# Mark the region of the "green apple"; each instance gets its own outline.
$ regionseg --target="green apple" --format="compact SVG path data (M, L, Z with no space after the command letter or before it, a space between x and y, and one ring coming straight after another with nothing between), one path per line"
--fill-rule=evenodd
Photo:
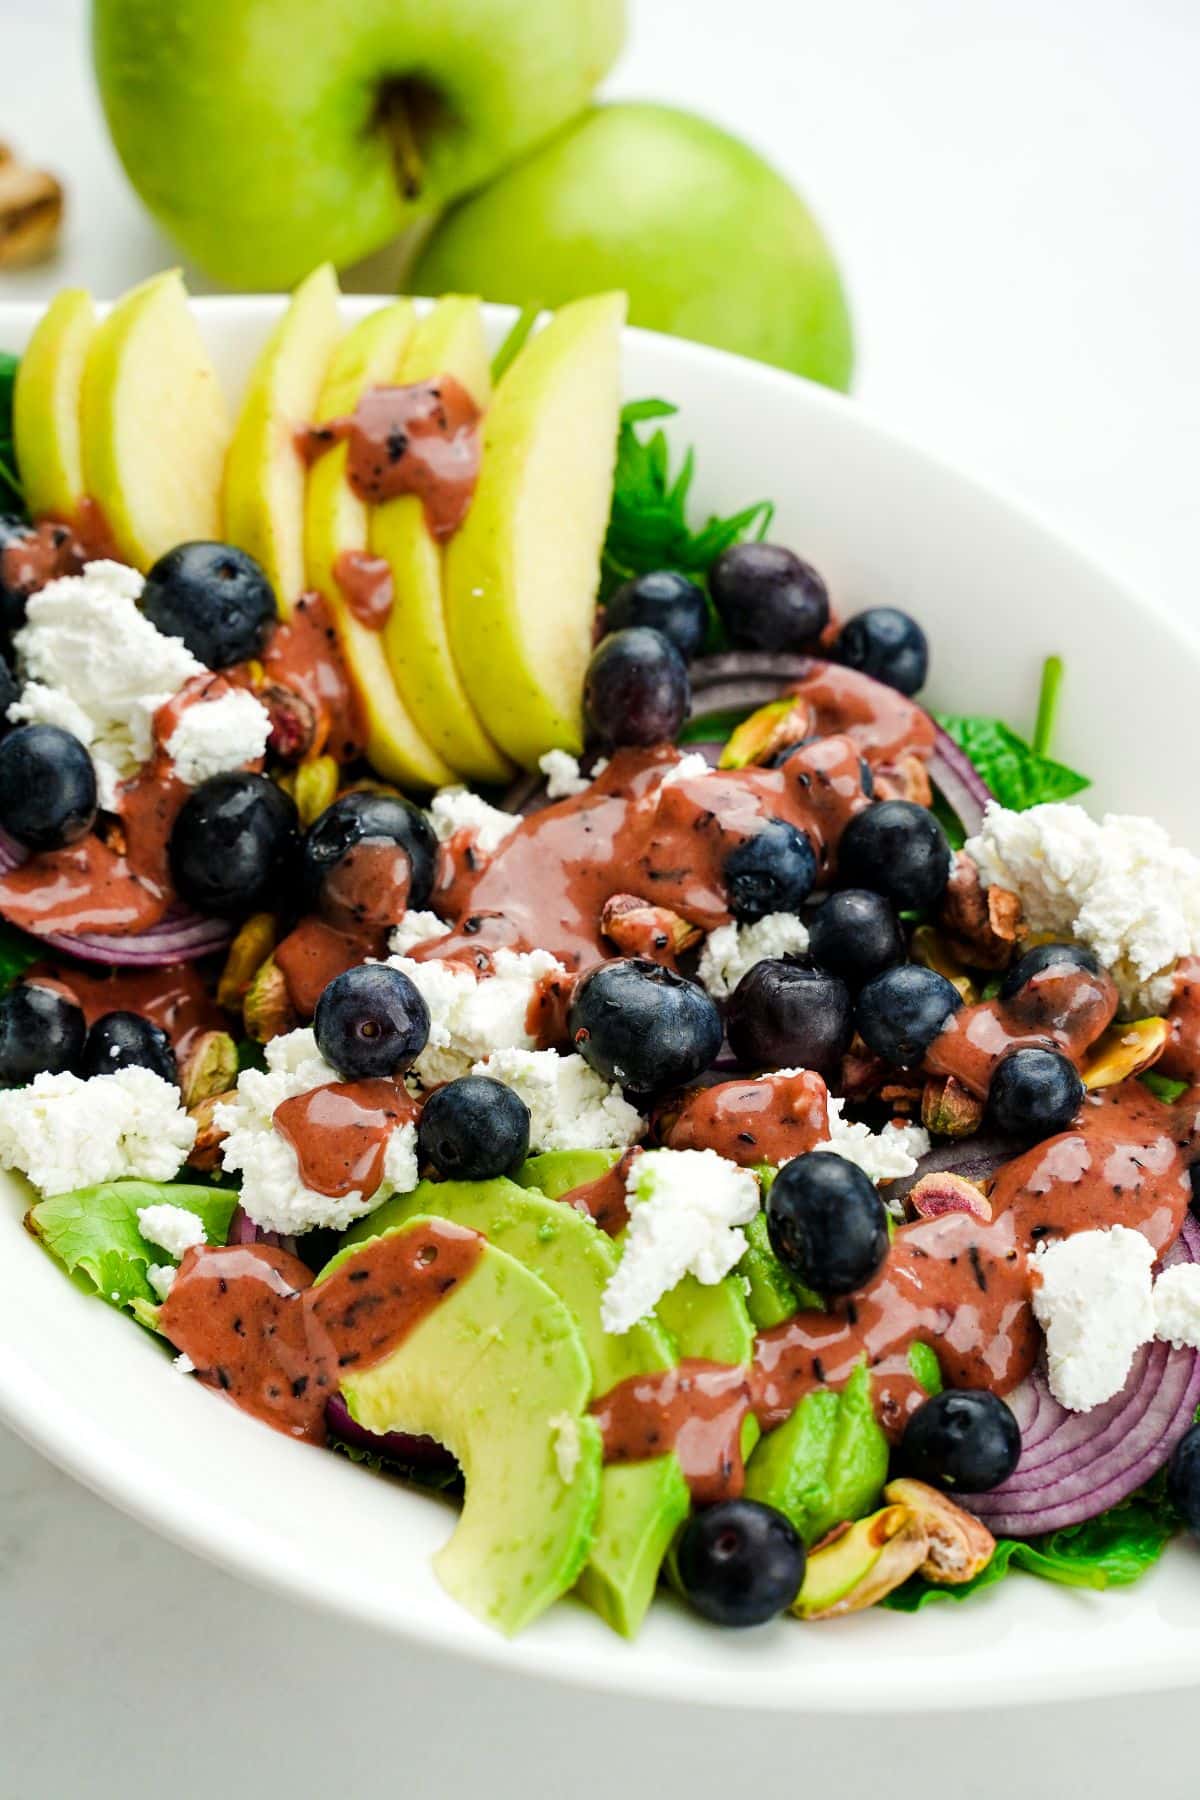
M597 107L484 190L466 199L440 223L420 254L407 285L416 293L463 287L496 301L553 305L602 289L624 288L632 324L700 341L765 361L843 390L849 385L853 358L850 319L836 264L813 216L781 176L750 148L702 118L649 103Z
M108 124L128 176L153 214L210 274L237 286L287 287L321 258L344 266L389 242L409 225L490 178L579 112L621 48L625 0L312 0L97 0L93 10L93 57Z
M33 519L49 517L74 523L85 494L80 414L84 370L96 323L91 295L81 289L62 290L46 310L31 337L18 368L14 397L14 432L27 508Z
M80 410L84 492L99 510L108 534L124 560L146 570L167 550L184 541L219 537L221 476L230 433L228 414L217 378L189 306L186 290L177 270L147 280L116 303L96 329L86 355Z
M465 777L495 783L506 781L513 768L485 732L468 697L450 647L443 600L443 550L428 529L421 500L405 495L372 510L369 541L372 553L387 560L392 572L394 602L382 639L397 688L427 740ZM420 320L401 362L397 379L402 383L417 383L448 374L456 378L482 409L490 398L489 357L479 301L448 295Z
M304 512L304 534L307 586L323 595L336 624L341 647L368 721L368 757L379 773L408 787L433 788L455 781L455 772L423 737L395 687L380 632L366 627L353 616L334 572L341 554L368 551L368 509L347 480L348 447L343 441L318 458L309 473ZM316 404L315 421L319 423L353 412L362 394L370 388L394 381L415 324L415 309L410 301L400 301L368 315L344 337L334 353Z
M620 395L620 338L626 310L623 294L604 294L566 306L526 344L500 381L485 419L481 475L466 521L448 544L445 561L446 609L451 648L477 712L490 735L515 762L532 769L550 746L578 752L583 744L582 683L592 643L600 555L610 509Z
M222 490L223 537L256 557L272 581L280 611L286 617L305 588L304 499L307 469L297 444L297 431L314 420L321 385L340 334L337 279L330 265L316 268L297 289L288 307L268 339L251 374L226 460Z

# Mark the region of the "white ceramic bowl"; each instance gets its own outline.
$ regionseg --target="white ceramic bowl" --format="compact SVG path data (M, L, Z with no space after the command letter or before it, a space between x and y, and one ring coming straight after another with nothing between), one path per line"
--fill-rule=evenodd
M786 1622L746 1635L711 1630L663 1597L635 1645L621 1641L580 1605L564 1602L514 1644L499 1639L456 1606L436 1584L429 1559L451 1526L444 1504L277 1435L174 1372L165 1350L125 1318L75 1287L20 1225L28 1196L6 1176L0 1194L0 1412L21 1435L95 1491L197 1553L298 1597L337 1609L401 1637L578 1684L732 1707L876 1712L1066 1698L1187 1684L1200 1680L1200 1550L1180 1544L1139 1587L1100 1595L1056 1588L1019 1574L965 1606L945 1602L914 1618L880 1610L817 1628ZM1042 657L1064 653L1068 671L1056 748L1095 779L1094 806L1155 813L1185 841L1194 834L1195 698L1200 682L1200 641L1126 593L1023 511L882 431L846 401L776 371L677 341L631 330L624 355L627 395L668 397L681 408L671 436L699 450L695 506L728 509L767 496L778 504L775 532L825 573L840 611L888 600L914 612L934 645L930 703L1031 725ZM281 305L276 299L201 299L195 309L232 399ZM0 348L20 350L37 314L33 308L0 306ZM347 319L379 302L346 301ZM498 340L509 315L496 308L491 321Z

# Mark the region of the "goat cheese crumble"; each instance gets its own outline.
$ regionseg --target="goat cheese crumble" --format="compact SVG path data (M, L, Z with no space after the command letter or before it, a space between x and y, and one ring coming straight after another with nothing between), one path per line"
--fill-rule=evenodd
M146 1270L147 1280L160 1303L166 1300L172 1289L178 1272L175 1266L168 1264L149 1264Z
M999 885L1017 893L1029 928L1074 940L1092 949L1115 980L1128 1013L1159 1012L1170 1002L1174 966L1179 958L1200 953L1200 859L1172 843L1164 829L1150 818L1107 813L1099 823L1076 804L1047 803L1017 814L992 802L986 810L981 831L965 844L986 885Z
M1153 1293L1155 1336L1179 1350L1188 1348L1200 1350L1200 1265L1180 1263L1163 1271L1155 1282Z
M486 854L492 853L521 822L520 816L506 813L492 806L465 786L445 788L433 796L429 809L430 820L439 842L446 842L461 830L469 831L477 847Z
M701 954L698 970L699 981L715 999L728 998L749 970L762 960L802 954L808 949L809 932L798 916L788 913L772 913L750 924L729 923L718 927L708 935Z
M667 787L683 781L709 775L712 772L707 758L700 752L689 752L684 754L667 771L661 779L660 786Z
M290 1236L320 1227L340 1230L371 1211L394 1193L408 1192L417 1185L416 1126L410 1120L393 1129L386 1143L381 1184L370 1196L355 1190L336 1197L315 1192L303 1183L295 1150L274 1127L274 1112L283 1101L339 1080L337 1072L320 1056L312 1029L306 1027L274 1038L265 1046L266 1070L244 1069L239 1076L235 1099L214 1107L214 1124L227 1134L221 1148L224 1168L242 1174L240 1200L248 1217L261 1228Z
M431 911L412 909L405 912L390 934L388 947L394 957L406 957L411 949L418 945L445 936L448 928L444 921Z
M548 1422L553 1435L554 1454L557 1472L563 1485L568 1487L572 1484L581 1459L582 1449L578 1419L570 1413L564 1412L551 1418Z
M164 1250L177 1261L181 1260L188 1249L202 1245L206 1239L205 1227L199 1216L188 1209L167 1203L156 1203L137 1210L139 1232L146 1241Z
M564 973L562 966L547 950L519 953L503 947L492 955L493 974L480 976L465 965L434 959L420 963L395 954L387 960L414 981L430 1012L430 1037L409 1073L416 1084L427 1089L469 1073L472 1064L502 1048L533 1049L536 1040L527 1027L530 1008L545 976Z
M272 722L266 708L249 692L235 688L213 700L198 702L186 708L165 746L179 780L193 787L219 774L239 770L264 756Z
M0 1166L21 1171L44 1195L54 1195L125 1178L168 1181L180 1171L195 1139L196 1125L183 1109L178 1088L147 1068L127 1067L84 1080L69 1072L38 1074L29 1086L0 1093Z
M601 1317L605 1331L620 1336L649 1314L660 1299L689 1273L704 1285L714 1285L733 1269L748 1247L742 1227L758 1213L760 1201L757 1177L710 1150L660 1150L647 1151L634 1160L627 1183L630 1217L620 1261L602 1296Z
M81 739L93 756L101 807L113 809L119 785L153 754L153 716L188 679L207 672L180 639L163 635L137 608L144 582L139 572L109 560L89 563L82 574L60 578L29 598L25 624L13 639L24 688L8 711L9 720L55 724Z
M608 767L608 758L600 758L594 762L590 776L583 774L578 759L569 752L559 749L550 749L539 758L539 769L547 779L546 794L551 801L572 797L588 790L594 779Z
M1033 1311L1045 1334L1049 1385L1056 1399L1071 1411L1086 1412L1116 1396L1127 1382L1136 1352L1156 1333L1151 1273L1155 1257L1149 1241L1139 1232L1118 1225L1109 1230L1086 1230L1039 1249L1034 1261Z
M866 1124L843 1119L845 1101L832 1095L828 1101L830 1138L814 1147L815 1151L834 1153L855 1164L875 1183L904 1178L914 1173L921 1158L930 1151L930 1136L922 1126L889 1123L878 1132L872 1132Z
M607 1082L577 1054L562 1056L552 1050L513 1048L501 1049L473 1066L470 1073L487 1075L514 1089L530 1111L530 1151L624 1148L639 1140L647 1122L624 1098L618 1085Z

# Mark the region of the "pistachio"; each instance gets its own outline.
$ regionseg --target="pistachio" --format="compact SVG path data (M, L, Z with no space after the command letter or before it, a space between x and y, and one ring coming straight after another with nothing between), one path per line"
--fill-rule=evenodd
M208 1031L197 1036L182 1059L179 1067L180 1085L185 1108L191 1109L203 1101L226 1091L235 1084L238 1066L237 1047L231 1035L221 1031Z
M64 198L62 186L53 175L28 167L17 160L7 146L0 144L0 268L13 268L33 264L50 256L56 248L63 214Z
M955 857L949 882L939 908L938 921L949 951L973 968L999 970L1008 967L1016 948L1021 926L1021 906L1017 894L998 886L984 888L977 866L964 851L959 851Z
M914 931L911 942L912 960L944 976L958 991L967 1005L975 1004L979 998L978 990L967 971L952 950L945 937L933 926L924 923Z
M905 1478L890 1482L883 1492L889 1502L906 1507L919 1520L927 1539L927 1554L919 1572L930 1582L945 1585L957 1585L971 1580L990 1564L995 1548L995 1539L982 1523L939 1491L918 1481Z
M911 1210L919 1217L929 1219L949 1213L966 1213L986 1222L993 1217L991 1204L976 1184L962 1176L947 1172L924 1175L908 1192L906 1199Z
M265 912L253 915L246 920L233 939L217 988L217 1002L228 1012L240 1012L248 988L260 966L273 950L276 940L276 921L273 915Z
M287 762L297 762L318 748L318 717L312 705L293 689L279 683L272 683L260 688L256 696L267 710L271 720L268 748L275 756Z
M232 1089L206 1097L187 1111L197 1126L196 1138L187 1160L189 1168L205 1172L211 1171L217 1167L220 1157L220 1148L227 1134L215 1122L214 1114L217 1104L234 1099L234 1093Z
M1081 1071L1085 1087L1091 1091L1106 1088L1146 1070L1159 1058L1170 1037L1170 1023L1162 1017L1152 1017L1136 1021L1110 1026L1087 1052Z
M849 1525L817 1546L808 1556L803 1584L791 1610L807 1621L841 1616L871 1606L898 1587L924 1563L928 1554L928 1540L919 1516L907 1505L890 1505Z
M601 916L601 930L607 938L626 954L646 956L654 960L672 962L676 956L696 944L703 935L701 929L667 908L655 905L633 894L616 894L605 901Z
M339 766L334 758L327 754L299 764L294 772L292 793L297 805L300 827L306 831L337 797L340 774Z
M725 745L718 766L722 769L735 769L754 764L764 764L779 751L797 745L809 734L812 723L812 710L807 703L792 695L786 695L761 707L736 727Z
M922 1123L929 1132L948 1138L963 1138L972 1135L982 1124L984 1104L962 1086L955 1077L928 1077L923 1088L921 1111Z
M294 1028L298 1022L283 972L275 963L273 957L268 956L256 973L245 994L242 1011L247 1035L256 1042L264 1043Z

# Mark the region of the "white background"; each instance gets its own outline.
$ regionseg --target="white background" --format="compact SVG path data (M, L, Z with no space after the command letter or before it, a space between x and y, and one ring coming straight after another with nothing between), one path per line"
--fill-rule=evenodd
M1130 583L1200 617L1195 571L1200 442L1200 0L633 0L633 39L609 91L688 104L746 131L803 187L833 234L854 300L860 347L858 395L899 430L1020 494ZM1196 1695L963 1718L947 1692L944 1715L879 1725L697 1714L525 1685L404 1649L237 1584L125 1522L0 1430L0 1800L63 1800L169 1792L181 1799L277 1795L568 1796L704 1800L747 1788L770 1799L812 1784L850 1798L954 1792L966 1800L1079 1791L1106 1800L1149 1786L1163 1800L1197 1791ZM80 0L0 0L0 136L64 177L72 205L65 249L55 265L0 279L0 299L42 297L69 280L109 296L172 258L122 181L91 93ZM1154 696L1130 694L1126 730Z

